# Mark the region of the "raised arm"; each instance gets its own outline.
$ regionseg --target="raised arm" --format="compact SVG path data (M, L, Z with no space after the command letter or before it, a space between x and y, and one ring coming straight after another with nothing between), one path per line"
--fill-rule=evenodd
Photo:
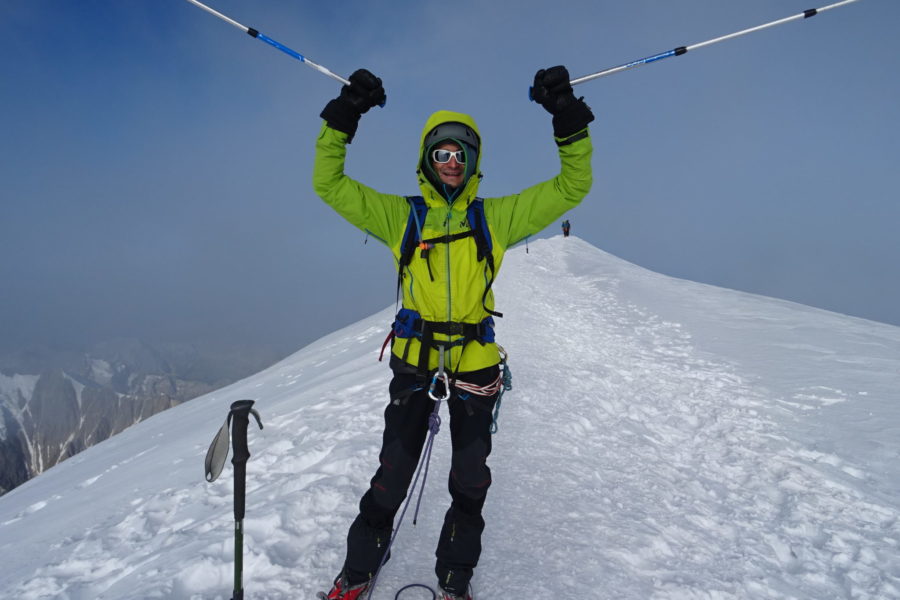
M313 190L330 206L353 225L372 235L390 247L397 243L405 225L409 209L404 197L381 193L347 176L344 171L347 146L355 135L361 115L376 105L384 103L386 98L381 79L364 69L359 69L350 76L350 85L343 86L339 96L328 103L320 116L325 120L317 138L313 178Z
M554 137L558 147L561 165L559 174L551 179L528 188L517 194L493 199L486 205L496 234L502 238L505 246L514 244L529 236L537 233L555 221L563 214L580 203L590 190L592 182L592 169L591 165L592 145L587 124L594 120L592 111L582 98L576 98L569 82L569 74L565 67L559 66L536 72L531 96L552 115Z

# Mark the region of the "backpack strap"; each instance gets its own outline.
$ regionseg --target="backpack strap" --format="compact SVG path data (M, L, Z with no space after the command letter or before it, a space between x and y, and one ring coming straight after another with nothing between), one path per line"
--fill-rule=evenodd
M496 275L492 249L492 241L485 215L483 198L475 198L467 207L467 219L470 227L469 231L427 239L423 239L422 231L429 208L422 196L407 196L406 200L410 203L410 212L405 232L401 242L396 295L396 303L399 304L403 273L410 263L417 248L421 249L421 255L427 262L429 250L437 243L448 243L471 236L475 239L478 261L485 260L488 274L488 282L482 298L483 307L491 316L502 317L502 313L487 308L486 300ZM431 268L428 262L429 272Z
M419 196L407 196L406 199L411 206L406 229L400 247L400 257L398 263L398 275L396 295L396 303L399 304L403 273L405 268L409 265L416 249L422 241L422 231L427 213L428 207L423 197Z
M422 240L422 230L428 210L428 207L423 197L419 196L408 196L406 199L410 205L410 212L407 225L401 245L400 265L401 269L407 266L410 262L413 256L415 249Z
M486 299L496 276L492 246L492 240L485 216L483 199L477 198L468 205L467 214L469 224L475 238L477 249L477 256L479 261L486 260L486 271L489 271L489 278L482 299L484 309L492 316L503 317L502 313L489 309L486 305Z
M417 248L421 251L420 256L425 259L432 282L435 281L428 258L430 250L438 243L448 243L474 235L473 230L450 235L445 235L427 239L423 239L422 231L427 213L428 207L424 200L421 196L410 196L406 198L411 208L407 225L401 244L398 265L397 304L399 304L400 291L403 271L410 263Z

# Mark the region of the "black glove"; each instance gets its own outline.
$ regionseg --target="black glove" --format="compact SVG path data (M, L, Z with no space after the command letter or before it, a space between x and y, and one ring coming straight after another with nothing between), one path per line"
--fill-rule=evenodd
M553 115L553 121L554 135L558 138L566 138L585 128L595 117L582 98L575 98L567 69L563 66L556 66L545 70L541 69L536 73L532 90L532 98Z
M363 114L376 105L383 105L386 101L386 95L381 80L366 69L359 69L349 77L350 85L344 85L338 97L330 101L319 115L333 128L349 135L348 143L352 139L357 129L359 120Z

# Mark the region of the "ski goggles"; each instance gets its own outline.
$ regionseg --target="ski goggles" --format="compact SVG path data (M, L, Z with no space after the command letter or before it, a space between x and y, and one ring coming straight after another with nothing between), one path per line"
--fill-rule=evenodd
M432 152L432 160L437 163L441 164L445 164L450 161L451 157L455 159L458 164L465 164L465 151L463 150L453 151L445 149L437 149Z

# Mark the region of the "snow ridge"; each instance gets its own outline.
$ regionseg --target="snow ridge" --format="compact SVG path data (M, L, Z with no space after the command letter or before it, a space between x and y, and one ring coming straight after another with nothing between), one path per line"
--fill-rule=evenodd
M505 397L490 463L494 480L486 508L485 550L474 583L480 597L582 597L587 588L598 598L646 600L781 598L900 598L900 484L869 457L898 456L900 413L891 398L900 387L900 330L664 277L617 260L578 239L556 237L510 251L495 287L502 318L496 335L509 353L514 387ZM376 463L389 371L376 357L391 318L390 308L321 339L266 371L156 416L76 456L0 498L0 596L20 598L229 598L233 565L230 467L214 485L204 483L201 464L207 447L233 400L255 397L266 429L251 428L245 549L245 585L250 598L307 598L329 583L343 559L345 534ZM409 581L431 583L434 546L447 502L448 434L438 435L419 526L405 525L373 598L386 600ZM844 370L777 343L765 346L757 331L792 330L796 343L839 358ZM817 436L840 418L847 439L865 432L866 446ZM827 323L831 334L802 337L796 323ZM863 405L871 416L851 423L840 410ZM746 323L729 317L726 329L721 314L748 314ZM670 299L668 306L651 308L661 296Z

